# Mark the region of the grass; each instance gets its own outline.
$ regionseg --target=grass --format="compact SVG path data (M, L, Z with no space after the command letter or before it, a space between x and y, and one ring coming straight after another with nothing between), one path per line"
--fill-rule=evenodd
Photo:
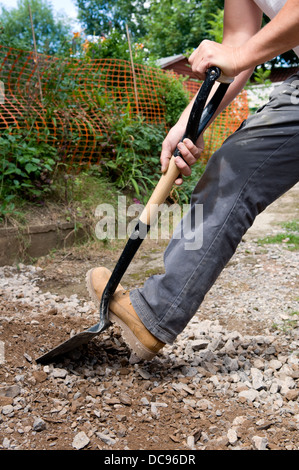
M97 173L91 172L81 172L80 174L72 176L68 179L64 186L57 190L53 200L54 204L62 203L62 213L67 221L73 221L78 228L86 227L89 241L99 241L96 236L95 228L99 218L96 214L96 208L102 204L109 204L109 207L113 208L115 216L115 226L118 221L118 197L126 195L121 191L111 182ZM114 249L117 240L103 239L101 241L107 249ZM129 194L126 198L127 205L132 203L132 198Z
M36 201L29 201L20 197L17 200L17 210L7 216L5 222L9 225L25 225L31 222L32 216L37 218L41 214L51 214L56 211L59 218L68 221L78 221L83 218L94 217L94 211L99 204L108 203L115 207L117 206L118 197L122 194L115 186L100 175L96 175L92 173L83 172L75 175L69 174L62 174L57 177L54 182L51 193Z
M299 251L299 220L293 220L293 221L282 223L281 226L284 230L284 231L275 235L266 237L258 240L259 245L272 244L283 244L285 248L291 251Z
M272 325L273 329L279 330L285 333L286 333L298 327L299 327L299 311L294 311L289 314L290 318L286 319L284 319L281 325L276 324L276 323Z

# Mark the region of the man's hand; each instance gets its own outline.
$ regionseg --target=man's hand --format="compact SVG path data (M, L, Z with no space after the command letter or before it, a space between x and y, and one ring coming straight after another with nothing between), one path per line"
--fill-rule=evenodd
M199 138L195 145L190 139L186 139L182 142L178 142L178 134L176 129L174 126L169 132L162 145L162 148L160 160L161 164L161 171L164 172L167 170L169 162L177 146L183 158L177 156L175 161L177 166L180 170L181 176L174 182L178 185L181 185L183 182L183 176L191 176L191 167L199 158L204 148L204 141L202 135Z
M203 40L191 55L188 62L191 64L192 70L200 79L204 80L206 75L206 70L212 66L216 66L219 67L223 74L227 77L234 77L238 75L240 71L238 68L239 58L240 51L238 47L231 47L208 40Z

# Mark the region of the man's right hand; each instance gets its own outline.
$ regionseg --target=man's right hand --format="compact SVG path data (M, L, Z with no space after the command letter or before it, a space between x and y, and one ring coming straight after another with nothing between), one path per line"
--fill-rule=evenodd
M169 162L176 148L178 148L183 158L179 157L180 156L176 157L175 162L180 171L180 176L175 182L175 184L180 185L183 183L183 176L191 176L191 166L196 163L200 156L204 148L204 142L202 134L198 140L195 144L189 139L184 139L183 143L178 140L178 131L175 125L169 132L167 136L163 142L160 160L161 164L161 170L163 173L167 170Z

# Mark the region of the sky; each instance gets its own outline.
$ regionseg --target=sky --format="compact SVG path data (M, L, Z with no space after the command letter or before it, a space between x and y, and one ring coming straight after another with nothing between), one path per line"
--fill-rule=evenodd
M50 2L53 6L54 12L58 12L62 10L70 17L75 20L77 13L76 8L73 0L50 0ZM0 6L1 4L7 8L15 8L17 5L17 0L0 0Z

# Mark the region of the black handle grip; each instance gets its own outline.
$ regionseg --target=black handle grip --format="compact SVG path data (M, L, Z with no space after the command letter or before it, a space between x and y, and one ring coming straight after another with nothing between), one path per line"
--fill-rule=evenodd
M207 70L207 76L200 89L195 100L190 113L185 133L181 141L188 137L194 144L216 111L230 83L220 83L220 84L212 98L205 109L205 106L207 99L214 84L221 75L221 70L217 67L212 67ZM176 157L181 156L177 147L173 155Z

